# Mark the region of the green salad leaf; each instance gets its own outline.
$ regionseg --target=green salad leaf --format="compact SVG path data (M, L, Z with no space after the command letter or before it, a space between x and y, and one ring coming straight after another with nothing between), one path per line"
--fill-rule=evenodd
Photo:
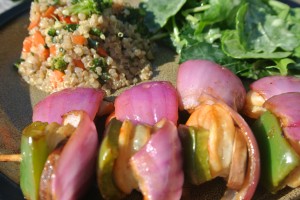
M148 0L144 2L143 2L140 7L145 10L146 14L145 19L145 21L150 31L153 32L157 31L158 29L166 24L168 19L176 14L181 8L186 1L187 0L172 0L172 2L159 0Z
M265 76L274 75L291 75L300 76L300 8L292 8L288 5L276 0L204 0L200 1L192 0L177 0L171 3L170 2L154 0L142 1L141 8L146 14L145 24L153 34L152 38L161 39L163 35L168 37L172 46L180 56L180 63L190 59L205 59L213 61L227 67L239 76L245 78L257 79Z
M230 56L234 58L242 59L243 58L257 58L255 59L262 58L269 59L284 58L292 54L292 52L280 51L280 52L256 51L251 49L247 49L247 47L240 42L240 38L238 37L238 33L237 31L233 31L229 30L231 31L225 31L222 36L221 41L222 47L225 53Z

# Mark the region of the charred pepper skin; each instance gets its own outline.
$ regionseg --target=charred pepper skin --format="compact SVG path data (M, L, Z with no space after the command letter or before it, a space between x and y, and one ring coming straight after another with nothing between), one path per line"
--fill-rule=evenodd
M22 160L20 164L20 184L22 192L26 199L38 200L39 196L40 179L45 163L50 152L48 147L45 133L45 129L47 125L47 123L38 122L34 122L26 127L22 132L21 143L21 152Z
M113 172L114 162L118 156L118 140L120 131L122 124L122 122L114 118L109 122L109 123L105 131L105 134L100 149L98 159L97 176L98 186L102 195L106 199L121 199L126 195L121 191L119 190L114 181Z
M270 192L274 193L286 186L285 185L284 180L300 163L300 159L298 155L295 151L290 145L284 137L279 121L275 115L268 111L267 111L253 124L252 128L258 143L260 151L261 157L261 182L263 186L267 188Z
M209 131L202 128L188 127L189 126L180 125L179 128L180 137L182 145L184 162L184 167L185 173L190 182L194 184L198 185L207 181L211 180L212 178L210 171L209 160L208 147Z

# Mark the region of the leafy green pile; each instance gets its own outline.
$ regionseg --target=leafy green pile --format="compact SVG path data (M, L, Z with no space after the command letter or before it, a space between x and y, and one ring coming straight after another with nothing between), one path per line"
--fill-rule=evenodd
M160 0L149 0L141 3L140 8L146 12L145 23L155 39L165 36L169 36L172 45L180 55L180 63L190 59L204 59L211 60L228 68L241 77L255 79L270 75L300 75L300 8L292 8L288 5L278 1L272 0L182 0L162 1Z

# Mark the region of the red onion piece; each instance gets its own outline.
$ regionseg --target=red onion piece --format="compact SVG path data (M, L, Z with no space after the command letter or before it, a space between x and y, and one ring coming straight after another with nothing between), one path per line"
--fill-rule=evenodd
M144 196L144 199L152 200L165 199L171 199L173 200L180 199L182 192L183 181L184 181L182 168L181 145L176 126L171 122L167 120L161 120L162 126L152 135L150 139L130 160L130 164L133 170L133 172L138 181L140 189Z
M251 199L256 189L259 180L260 172L260 158L258 146L255 138L251 130L248 125L242 117L235 111L227 105L221 101L217 102L231 115L237 126L241 129L241 133L243 133L247 144L248 154L248 163L247 172L244 183L242 187L243 188L238 191L236 191L228 189L225 193L224 199L242 199L246 200Z
M300 92L300 79L295 77L289 76L268 76L270 77L265 77L258 80L254 82L250 85L251 90L252 90L258 93L265 98L265 101L273 96L289 92Z
M254 82L249 86L251 90L247 93L246 100L243 110L244 114L249 117L257 119L261 115L265 112L265 108L263 106L264 102L273 96L289 92L300 92L300 79L295 77L289 76L268 76L270 77L265 77L258 80Z
M89 114L90 118L94 119L104 96L104 92L103 91L91 88L70 88L51 94L34 106L33 110L33 114L32 121L39 121L51 123L54 122L61 124L62 120L62 115L70 111L75 110L83 110Z
M233 73L229 70L217 64L207 60L190 60L181 64L179 68L177 79L177 89L179 93L180 99L180 107L187 110L191 111L199 105L199 100L203 94L207 94L215 97L216 98L221 99L225 102L231 107L236 110L242 109L245 100L246 92L240 79Z
M162 119L166 118L170 120L176 124L178 119L178 102L177 93L175 89L169 82L161 81L155 81L149 82L142 83L131 88L125 91L116 98L115 103L115 114L117 119L123 121L126 119L130 120L134 122L147 123L145 124L153 125Z
M90 182L95 171L96 158L98 147L98 135L93 120L89 117L87 113L83 111L75 111L67 114L66 119L64 123L68 122L72 122L73 125L77 125L76 129L65 145L62 151L55 170L55 176L52 182L52 193L56 199L78 199L78 196L82 195L85 191L89 185L88 183Z
M269 99L264 103L264 107L280 118L281 124L282 127L284 132L287 137L293 140L299 141L300 139L300 93L296 92L290 92L274 96Z

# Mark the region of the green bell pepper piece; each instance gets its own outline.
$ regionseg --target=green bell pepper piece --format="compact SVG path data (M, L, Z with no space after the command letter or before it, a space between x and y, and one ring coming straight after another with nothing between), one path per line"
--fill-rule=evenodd
M181 125L179 127L179 131L182 144L184 160L184 167L185 173L190 182L197 185L203 183L212 179L210 171L208 146L209 131L205 129L201 128L189 127Z
M275 115L268 111L266 111L252 126L253 131L257 140L260 151L261 161L261 181L262 185L266 187L270 192L274 193L285 186L283 183L285 179L289 174L292 171L300 164L300 158L284 137L282 131L279 121Z
M20 186L23 193L26 199L37 200L39 193L40 179L45 163L50 152L49 151L46 139L46 136L44 132L47 125L47 123L38 122L34 122L25 128L22 133L21 142L21 154L22 160L20 164Z
M123 198L125 194L119 190L114 181L113 171L114 163L118 155L118 141L121 125L122 127L122 122L114 118L110 122L105 130L105 135L102 142L99 153L98 157L97 178L98 186L102 195L104 199L119 199Z

